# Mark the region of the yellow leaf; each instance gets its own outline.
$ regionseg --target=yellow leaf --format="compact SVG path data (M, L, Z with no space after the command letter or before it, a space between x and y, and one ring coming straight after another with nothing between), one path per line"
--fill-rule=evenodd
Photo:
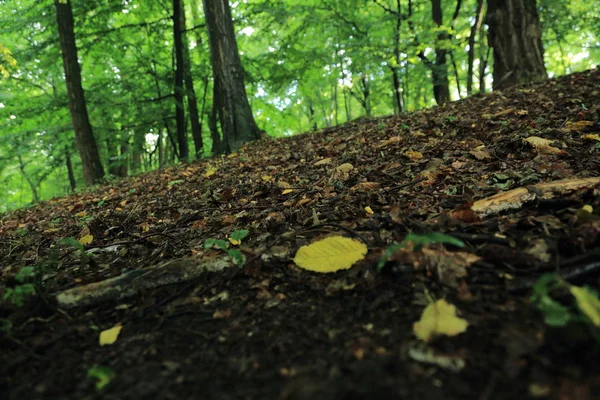
M600 300L596 294L592 291L586 287L570 286L570 292L576 299L578 307L583 314L585 314L596 327L600 327Z
M60 231L60 229L58 228L49 228L51 229L47 229L42 232L44 233L54 233Z
M230 237L228 237L229 242L233 243L232 244L237 246L237 245L241 244L241 241L239 240L233 239Z
M101 346L110 345L116 342L122 328L122 325L118 324L112 328L105 330L100 333L99 339L99 343Z
M366 213L370 215L374 214L374 212L370 206L366 206L365 209Z
M533 146L539 153L546 154L564 156L569 154L564 150L553 146L554 141L542 138L535 136L531 136L522 140L527 142Z
M584 139L591 140L600 141L600 135L598 134L587 134L583 136Z
M78 213L74 215L77 217L85 217L87 213L85 212L87 211L80 211L82 212L78 212Z
M261 178L262 180L267 182L272 180L273 178L269 175L263 175Z
M368 249L364 244L355 240L339 236L329 237L306 246L301 247L296 254L294 261L299 267L312 271L324 273L333 272L349 268L358 261L362 260L367 253Z
M89 235L89 234L81 237L78 241L84 246L92 243L94 238L93 235Z
M127 198L126 200L121 201L120 204L123 208L128 202Z
M587 121L583 120L585 121L579 121L569 122L564 126L568 129L572 131L580 131L593 126L595 122L591 121Z
M447 303L443 298L433 303L428 305L423 312L420 321L413 324L413 331L416 336L423 341L428 342L439 335L455 336L465 331L469 323L465 320L456 316L456 308L454 305Z
M204 175L205 178L208 178L215 174L217 170L216 169L211 167L212 168L208 168Z
M293 189L286 189L282 191L282 194L285 195L293 192Z
M316 166L328 164L332 161L332 158L324 158L314 163L313 165Z

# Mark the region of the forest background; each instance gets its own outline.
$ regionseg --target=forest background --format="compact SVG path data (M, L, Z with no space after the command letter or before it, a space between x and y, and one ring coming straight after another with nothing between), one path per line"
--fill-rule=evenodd
M56 12L66 5L71 11L85 101L103 175L108 180L231 151L224 143L210 50L205 13L206 5L224 0L120 1L2 0L0 8L0 212L81 189L88 183L74 138L59 31ZM229 4L248 98L257 126L271 136L280 137L336 125L358 118L402 113L485 92L501 86L493 70L493 52L490 46L488 8L496 3L520 3L528 6L540 23L545 69L549 77L585 70L600 63L600 12L592 1L516 0L505 2L474 0L245 0Z

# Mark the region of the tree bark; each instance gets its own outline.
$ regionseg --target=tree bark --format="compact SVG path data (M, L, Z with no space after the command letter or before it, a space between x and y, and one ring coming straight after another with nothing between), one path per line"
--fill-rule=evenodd
M183 36L182 38L183 27L181 24L182 0L173 0L173 24L174 34L175 60L175 80L174 95L176 110L176 118L177 140L179 151L179 156L181 162L189 162L189 149L187 141L187 137L185 127L184 94L184 77Z
M489 46L493 48L494 63L493 80L493 86L495 90L518 84L548 78L544 63L544 51L542 41L542 31L537 8L535 0L488 0L488 7L486 21L489 27L488 38Z
M191 58L189 50L189 46L186 33L183 33L182 39L183 47L184 76L190 121L191 125L192 137L194 144L194 158L196 159L201 158L203 153L202 130L200 121L196 95L191 70ZM185 32L186 26L186 17L185 13L184 0L179 0L181 5L180 10L180 26Z
M75 143L81 158L84 181L89 186L102 180L104 173L95 139L92 130L87 110L84 92L82 87L80 66L78 60L74 29L74 20L70 0L54 0L56 15L66 83L71 117L75 136Z
M65 151L65 162L66 164L69 183L70 185L71 193L74 193L76 189L76 182L72 163L71 156L69 151Z
M433 89L436 102L439 105L444 103L450 101L448 70L446 59L447 50L440 46L440 42L448 40L448 35L442 32L438 34L435 45L435 62L431 69L432 73ZM443 25L443 15L442 11L441 0L432 0L432 17L433 21L438 28Z
M236 40L230 8L228 0L203 0L207 28L210 46L211 60L216 91L215 91L223 138L225 152L235 151L248 141L259 139L260 135L258 127L255 122L245 89L243 71Z
M480 29L483 19L484 11L483 4L484 4L483 0L477 0L477 5L475 15L476 15L474 24L471 27L470 34L468 40L468 44L469 48L468 53L468 60L467 83L467 95L469 96L472 94L473 88L474 64L476 36Z

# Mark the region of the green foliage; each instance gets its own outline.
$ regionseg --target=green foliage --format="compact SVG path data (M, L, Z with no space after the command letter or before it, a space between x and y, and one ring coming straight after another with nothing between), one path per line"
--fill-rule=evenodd
M557 327L564 327L571 323L584 323L589 329L590 333L596 340L600 341L600 299L595 291L588 287L580 287L571 285L559 276L555 274L550 273L542 276L533 287L533 291L529 301L542 313L546 325ZM573 305L565 305L552 297L556 292L570 294Z
M35 276L35 271L33 267L22 267L18 273L14 277L19 284L11 288L12 287L7 288L2 299L4 301L8 301L17 306L23 306L25 299L36 292L34 284L27 282Z
M248 230L236 230L231 233L229 237L229 241L219 239L211 238L207 239L204 243L203 247L206 249L210 249L214 248L225 251L234 263L236 265L239 267L243 267L246 261L245 255L238 249L234 248L230 249L230 242L235 244L239 244L244 238L248 236L249 232Z
M96 381L95 386L96 390L99 391L101 390L110 383L114 376L114 372L110 367L104 366L95 366L88 369L87 374L88 378L92 378Z
M437 243L442 244L449 244L458 247L464 247L464 242L452 236L445 234L436 232L432 232L423 235L419 235L411 233L407 234L403 241L400 243L396 243L388 246L384 251L384 253L378 262L377 269L379 273L385 266L387 262L391 260L395 253L402 248L406 248L411 244L414 251L419 251L424 245Z

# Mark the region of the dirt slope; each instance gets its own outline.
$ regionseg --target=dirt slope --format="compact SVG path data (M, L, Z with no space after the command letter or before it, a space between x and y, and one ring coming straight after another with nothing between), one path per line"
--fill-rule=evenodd
M600 70L594 70L499 93L478 96L422 112L354 122L286 139L259 141L230 156L133 177L85 193L62 198L0 216L0 293L20 285L14 276L23 266L35 266L37 294L20 307L4 301L0 316L13 327L0 335L0 399L96 399L243 399L499 399L512 398L595 399L600 391L599 344L581 325L550 329L528 300L532 285L544 272L557 271L574 283L599 287L600 247L600 146ZM291 261L299 247L334 233L366 242L370 250L365 258L347 271L320 275L302 270ZM455 337L441 337L425 350L413 335L413 323L418 321L429 297L448 299L469 323L467 331ZM223 258L223 251L203 248L207 238L224 239L238 228L250 231L240 247L247 264L189 277L186 272ZM392 254L381 274L375 268L388 244L402 242L408 233L423 234L431 232L447 233L465 242L465 248L438 244ZM57 303L56 295L71 288L80 288L79 296L94 292L87 284L96 282L116 290L85 305ZM119 324L123 327L116 343L100 347L98 333ZM102 365L113 379L99 391L88 369ZM430 351L438 356L433 364L414 360ZM87 254L63 239L82 239ZM485 201L501 191L519 190ZM568 305L568 296L559 292L559 300ZM579 210L586 205L594 210L591 215Z

